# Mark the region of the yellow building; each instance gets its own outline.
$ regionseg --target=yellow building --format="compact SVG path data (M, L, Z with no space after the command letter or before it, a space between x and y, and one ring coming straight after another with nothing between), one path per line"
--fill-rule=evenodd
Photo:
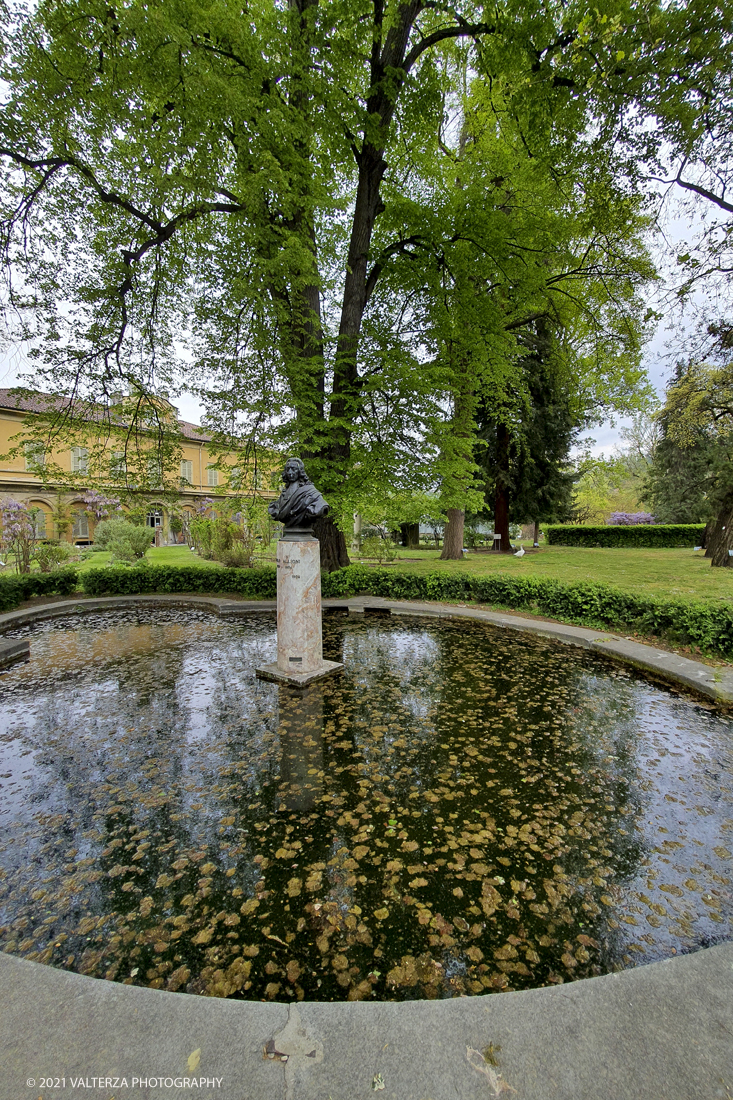
M90 416L89 426L77 445L57 446L47 453L38 433L33 435L34 418L63 408L62 400L40 393L22 397L8 389L0 389L0 490L0 498L11 498L38 511L35 520L38 539L58 537L82 545L93 541L94 520L84 496L91 488L111 497L122 497L124 506L145 507L146 521L159 545L182 539L170 531L171 509L183 516L193 513L208 496L233 494L242 487L264 489L261 475L256 475L258 484L252 485L252 475L242 477L235 453L213 452L211 435L199 427L178 418L178 410L164 398L155 398L154 411L157 424L164 423L171 453L176 453L174 468L160 472L161 492L149 489L135 493L127 483L124 452L115 450L115 435L102 436L94 427L94 415ZM150 455L154 455L152 430L150 434ZM262 497L275 496L271 491L263 491ZM58 519L67 515L66 524Z

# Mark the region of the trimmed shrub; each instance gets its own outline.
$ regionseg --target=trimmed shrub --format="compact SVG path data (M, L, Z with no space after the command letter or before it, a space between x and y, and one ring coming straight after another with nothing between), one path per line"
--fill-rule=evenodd
M38 573L0 576L0 611L10 611L24 601L35 597L56 595L69 596L77 589L78 572L72 568L65 568L46 573Z
M526 576L495 574L482 577L460 572L419 574L356 565L322 576L322 596L336 598L367 594L395 600L462 602L474 601L509 609L525 611L596 628L655 635L726 656L733 656L733 606L697 601L669 600L640 596L597 583L573 584ZM137 566L130 568L90 569L79 577L83 590L90 596L162 592L231 594L253 599L274 599L276 595L276 569L219 569L191 566ZM39 581L50 583L61 574L0 578L17 584Z
M95 530L95 546L111 552L113 559L130 562L144 558L152 543L153 533L149 527L142 525L134 525L122 517L113 517L99 523Z
M36 545L32 553L32 559L38 566L42 573L49 573L67 562L72 552L72 548L66 543L57 543L45 542Z
M496 574L484 577L458 573L411 574L354 566L322 577L323 596L342 597L366 593L394 600L438 600L450 602L475 601L510 609L523 610L593 627L656 635L677 643L692 645L727 656L733 655L733 607L700 601L664 600L640 596L596 583L572 584L539 578Z
M625 525L596 526L556 525L542 526L548 544L559 546L631 548L690 548L700 544L705 528L705 524L667 524L649 525L645 524Z
M276 597L276 570L271 568L240 569L185 566L148 565L143 568L136 566L129 568L121 567L93 568L81 574L80 583L85 593L91 596L114 595L126 595L158 592L181 593L231 593L248 598L271 599Z

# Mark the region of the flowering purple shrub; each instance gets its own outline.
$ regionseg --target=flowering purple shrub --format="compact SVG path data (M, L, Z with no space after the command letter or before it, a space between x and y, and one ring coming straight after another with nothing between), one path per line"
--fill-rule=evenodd
M96 490L88 490L82 498L86 506L86 510L97 522L108 519L113 512L121 514L122 510L119 498L108 497Z
M29 573L32 549L36 537L35 518L39 510L27 508L24 504L11 498L7 498L0 502L0 522L2 526L0 545L5 556L14 556L18 573Z
M655 524L655 518L652 514L644 512L633 513L617 512L613 512L607 522L610 525L625 525L627 526L645 524Z

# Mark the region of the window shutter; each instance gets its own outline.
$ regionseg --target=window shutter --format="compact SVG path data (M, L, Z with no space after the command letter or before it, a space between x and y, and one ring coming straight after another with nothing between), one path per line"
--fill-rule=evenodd
M71 453L71 464L73 473L87 474L88 470L88 450L83 447L73 447Z
M25 460L25 467L27 471L33 471L44 468L45 463L45 454L42 443L36 441L26 441L24 444Z
M88 538L89 534L88 517L86 513L80 510L76 510L74 514L73 533L73 537L78 538Z
M47 537L46 518L45 512L39 508L33 517L34 539L44 539Z
M186 482L191 486L193 483L193 462L189 460L181 460L181 470L180 472L181 480Z
M126 474L125 452L118 452L116 451L112 453L110 468L110 473L113 478L123 478Z
M218 479L219 473L217 469L209 467L207 471L208 477L208 487L217 487L219 483Z

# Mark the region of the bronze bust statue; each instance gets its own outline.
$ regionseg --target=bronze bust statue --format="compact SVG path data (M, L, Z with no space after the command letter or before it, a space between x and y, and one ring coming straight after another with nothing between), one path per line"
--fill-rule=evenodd
M295 457L286 462L283 475L285 487L278 500L270 503L267 510L272 518L284 524L283 539L290 541L314 538L312 527L314 519L327 515L329 506L307 476L303 462Z

